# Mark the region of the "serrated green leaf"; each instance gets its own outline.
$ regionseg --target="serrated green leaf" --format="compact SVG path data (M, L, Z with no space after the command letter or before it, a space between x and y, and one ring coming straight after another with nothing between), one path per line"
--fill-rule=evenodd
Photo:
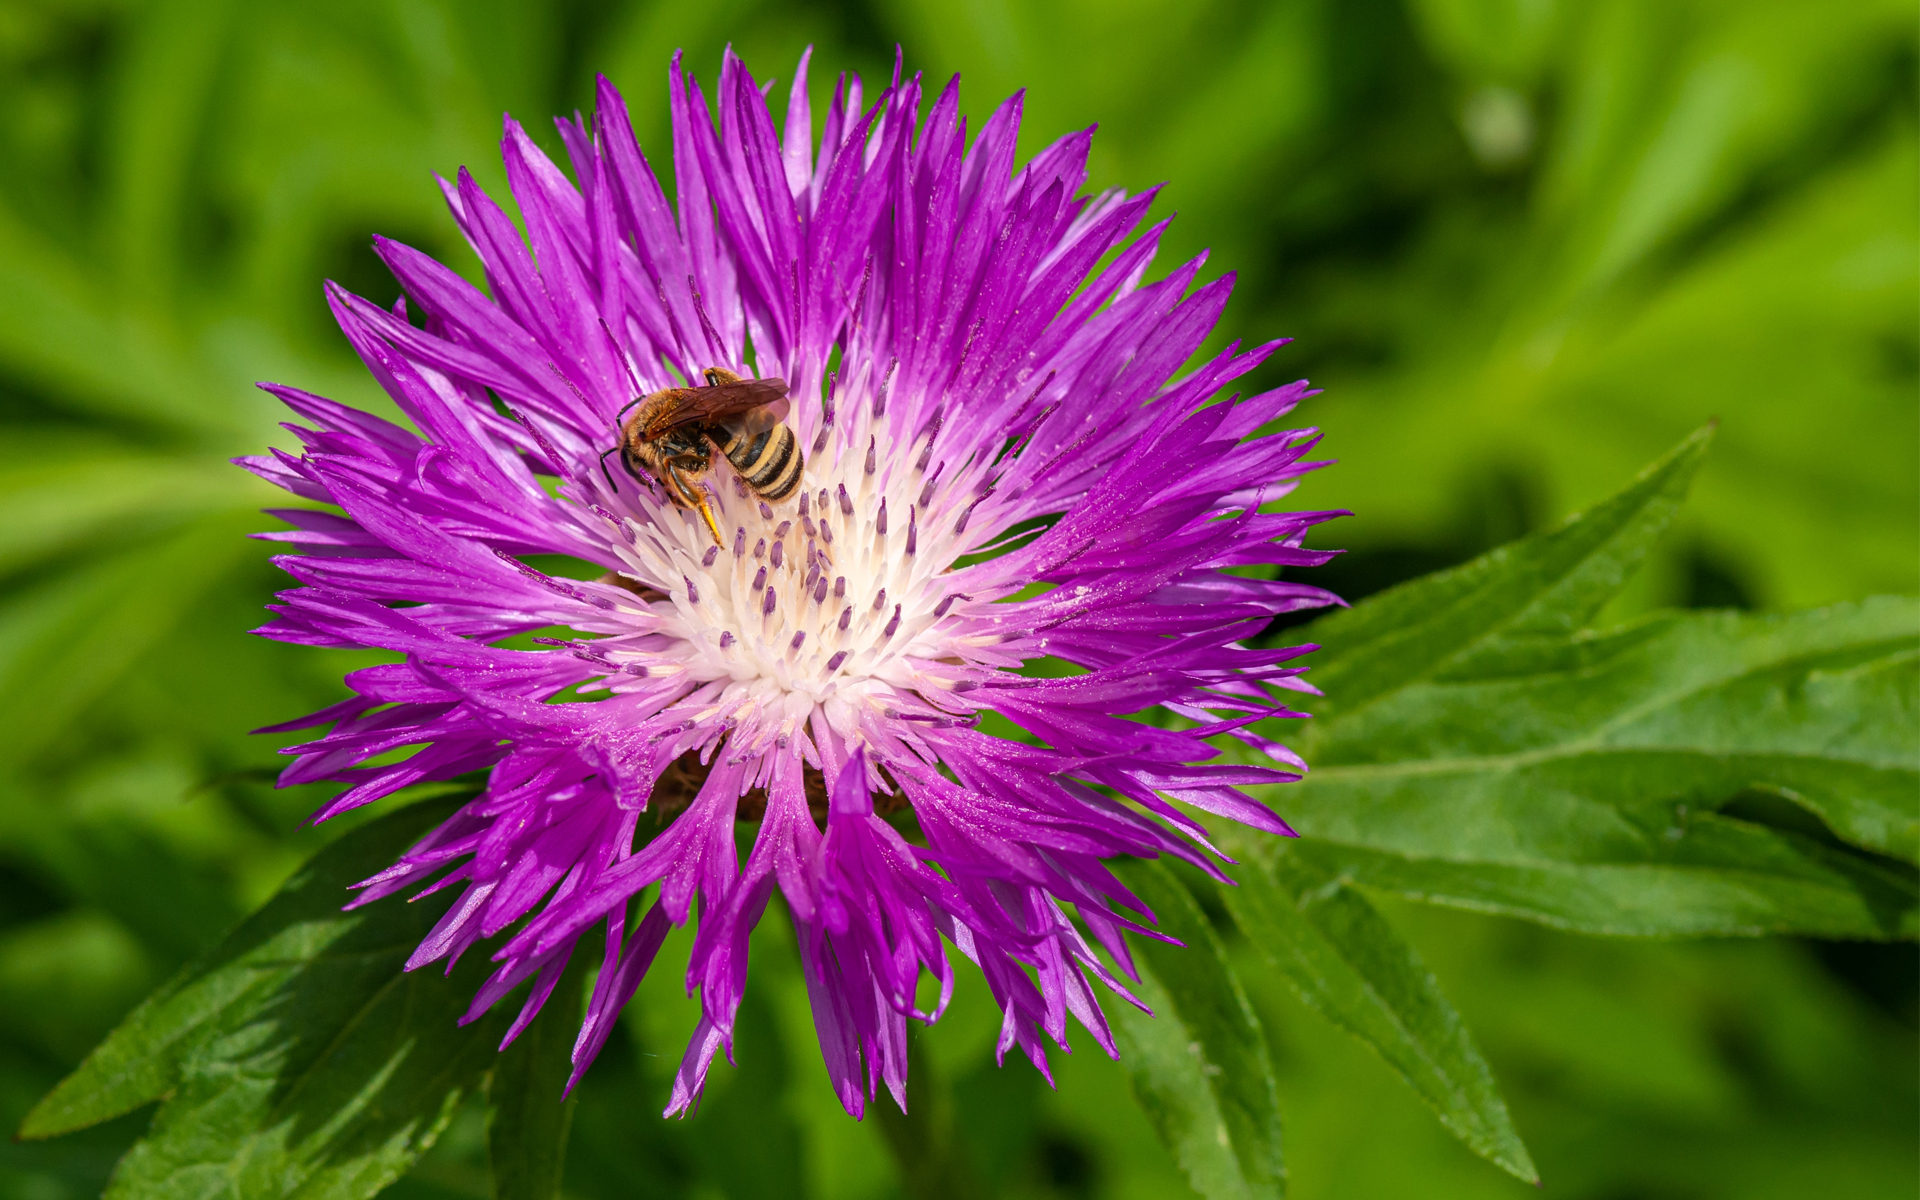
M1265 1037L1219 940L1192 895L1162 863L1129 860L1117 866L1122 879L1154 912L1159 930L1186 943L1182 948L1144 939L1136 943L1140 998L1154 1011L1151 1017L1125 1005L1116 1006L1114 1029L1138 1102L1196 1190L1210 1200L1283 1196L1285 1181L1277 1093Z
M578 1099L562 1095L572 1068L571 1051L583 1013L584 962L574 962L564 973L540 1013L501 1056L488 1084L488 1158L495 1200L556 1200L560 1196L568 1135Z
M476 959L448 979L433 971L402 972L403 961L445 908L445 901L410 904L395 898L350 912L339 910L348 885L379 870L429 826L452 812L452 802L428 802L400 810L351 833L316 856L266 907L139 1007L76 1071L28 1115L20 1136L38 1139L85 1127L157 1099L165 1100L148 1133L122 1160L108 1188L109 1197L197 1197L211 1195L368 1197L396 1178L433 1143L463 1096L482 1081L505 1023L497 1015L462 1028L456 1024L486 963Z
M1548 533L1505 546L1461 567L1420 578L1314 622L1301 637L1324 648L1314 657L1313 682L1330 696L1317 711L1336 720L1478 654L1498 654L1516 639L1571 634L1584 626L1619 589L1672 519L1713 435L1705 428L1690 437L1618 495ZM1325 758L1330 720L1317 718L1304 732L1317 762Z
M1870 851L1912 860L1920 851L1920 824L1910 799L1920 787L1914 728L1920 601L1891 598L1784 616L1666 614L1602 634L1582 631L1664 526L1703 442L1698 434L1620 495L1554 531L1503 548L1460 569L1406 585L1314 625L1304 635L1323 646L1315 679L1328 693L1302 744L1314 772L1278 797L1318 860L1358 880L1418 898L1519 915L1588 932L1653 935L1794 932L1834 937L1906 937L1920 929L1912 872L1791 833L1714 812L1748 788L1773 788L1824 819L1836 835Z
M1468 1147L1526 1181L1538 1183L1538 1174L1510 1118L1490 1071L1462 1020L1418 955L1355 888L1314 860L1273 839L1245 836L1230 838L1230 848L1243 862L1237 886L1218 890L1250 944L1278 970L1307 1004L1379 1052Z

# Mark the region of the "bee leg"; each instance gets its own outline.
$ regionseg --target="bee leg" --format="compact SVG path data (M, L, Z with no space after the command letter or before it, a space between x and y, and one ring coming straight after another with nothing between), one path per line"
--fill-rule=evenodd
M681 475L678 468L670 465L668 469L681 495L690 498L704 521L716 546L723 545L721 535L707 499L706 492L695 483L691 483Z

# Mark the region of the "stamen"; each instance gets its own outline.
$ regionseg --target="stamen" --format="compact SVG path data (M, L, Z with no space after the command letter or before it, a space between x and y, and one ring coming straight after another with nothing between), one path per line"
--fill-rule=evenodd
M773 515L770 505L763 500L759 504L759 511L763 520L771 520Z
M876 533L884 538L887 532L887 505L886 496L881 496L875 523Z
M943 407L935 409L926 434L926 441L917 460L915 468L915 472L925 472L933 450L935 441L944 423L945 416Z
M849 606L844 608L837 625L838 630L844 633L849 628L853 612L852 606Z
M799 497L797 509L798 513L801 518L806 518L809 512L810 502L810 498L809 494L803 491Z
M877 440L874 436L870 436L869 445L864 466L864 473L869 476L875 474L877 466L876 452Z
M703 556L702 563L703 568L708 568L712 567L720 551L719 545L710 545Z
M783 564L785 541L776 541L772 546L769 556L769 561L774 568L778 568Z
M890 639L896 634L901 622L902 605L896 604L892 616L883 632L883 636Z
M804 642L807 634L804 630L796 633L790 643L790 652L798 651Z
M915 555L917 546L917 509L914 505L909 508L909 525L904 552L909 556Z
M822 518L827 513L830 501L830 494L825 488L821 488L818 493L817 504Z
M815 440L811 453L816 458L824 451L830 431L835 425L835 396L837 389L837 371L829 375L827 395L824 400L823 420ZM804 514L806 510L806 498L803 493L800 504L800 511Z
M838 485L838 501L842 515L851 516L854 510L851 499L843 483Z
M766 566L761 566L757 571L752 586L752 590L758 590L766 584L767 570Z
M731 646L736 639L731 631L723 630L720 635L718 644L720 649L724 650Z
M757 540L753 550L753 557L757 560L762 558L766 555L767 544L766 539L762 538Z
M883 379L874 399L872 411L873 417L877 420L884 416L891 380L898 366L898 356L891 360L887 373Z
M746 532L743 526L737 527L732 554L738 559L744 557Z
M820 538L823 544L827 545L831 545L833 541L833 536L830 528L824 520L820 523Z
M820 604L824 602L828 589L827 581L823 575L818 581L813 594L813 599L816 604Z
M762 607L763 617L772 614L776 606L776 599L777 593L775 588L769 586L765 589L763 606Z
M883 586L876 596L872 606L873 611L877 612L883 610L885 606L887 592Z
M956 601L973 599L970 595L955 593L948 595L942 599L933 611L933 616L937 619L945 615Z
M773 535L776 540L784 539L792 527L792 521L782 521L775 530Z
M918 502L919 506L924 507L929 504L937 481L946 464L944 458L927 477Z
M683 581L686 586L689 602L696 605L699 604L699 594L696 586L690 578L683 575Z
M846 578L843 576L837 576L834 582L833 589L833 593L836 598L844 598L846 590Z
M974 499L961 514L954 525L954 533L957 535L964 532L971 514L978 505L992 495L996 489L990 486Z
M829 658L826 664L826 670L829 672L835 671L842 665L849 655L848 651L842 650L837 652Z

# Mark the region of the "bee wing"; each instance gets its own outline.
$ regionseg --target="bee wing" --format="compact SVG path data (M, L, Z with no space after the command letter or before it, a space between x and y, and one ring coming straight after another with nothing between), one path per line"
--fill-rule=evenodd
M789 406L786 385L782 378L749 380L701 388L671 389L660 397L662 401L646 428L645 435L650 440L662 436L673 429L693 423L721 422L758 409L777 406L778 417L783 418Z

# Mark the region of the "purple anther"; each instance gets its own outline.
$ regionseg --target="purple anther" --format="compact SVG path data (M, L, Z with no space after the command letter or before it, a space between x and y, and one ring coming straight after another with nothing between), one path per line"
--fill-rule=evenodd
M891 618L883 631L883 636L890 638L894 636L898 629L901 622L901 605L896 604Z
M968 679L956 682L950 690L955 693L965 693L976 689L981 684L976 680Z
M805 588L810 590L816 579L820 577L821 571L820 562L816 561L811 564L803 586Z
M782 521L776 528L773 535L776 540L784 539L792 527L792 521Z
M872 607L875 613L884 609L887 595L885 588L881 588L876 596Z
M748 493L748 486L742 477L735 475L733 479L733 487L737 498L744 499Z
M933 615L936 619L944 616L951 608L955 600L959 598L957 594L950 594L942 599L933 611Z
M833 536L830 528L824 520L820 524L820 539L824 544L831 545L833 541Z
M810 496L803 491L800 495L797 508L798 514L803 519L807 517L810 507Z
M806 636L805 631L800 631L795 634L790 643L790 652L798 651L804 643Z
M708 547L702 559L702 566L706 568L712 567L718 557L720 550L719 545L713 545Z
M691 579L683 575L683 581L686 587L689 602L697 605L699 602L699 594L696 586Z
M928 475L919 498L918 504L922 507L926 506L930 501L937 481L946 464L946 460L942 460L932 473Z
M745 552L745 540L746 532L743 527L737 527L733 548L733 553L736 559L743 557Z
M769 557L769 562L774 568L778 568L783 564L785 541L777 541L772 545Z
M818 492L817 502L820 513L823 515L827 512L830 501L830 494L826 489L822 488Z
M720 649L724 650L731 646L735 640L734 636L731 631L723 630L721 633L718 644Z
M852 616L852 608L849 606L844 608L838 622L838 630L844 632L849 628Z
M811 538L817 536L817 528L812 518L803 512L801 516L802 525L807 535Z
M846 591L846 580L844 576L836 576L833 587L833 593L836 598L844 598Z
M875 523L876 533L884 538L887 532L887 514L886 499L884 495L880 500Z
M763 558L765 555L767 547L767 542L763 537L757 540L752 552L753 556L756 560Z
M635 677L643 678L648 675L648 668L642 664L636 663L626 665L623 669L625 674Z
M877 449L876 438L870 435L869 445L865 460L864 473L870 476L876 473L877 461L876 453Z
M927 440L918 458L915 468L916 472L924 472L930 459L934 444L945 420L944 408L937 408L934 413L927 431Z
M771 520L773 515L770 505L763 500L759 504L759 510L763 520Z
M837 652L830 657L826 665L826 669L830 672L838 669L842 665L849 655L848 651L843 650Z
M816 604L823 603L828 591L828 585L827 581L823 575L818 581L813 594L813 598Z
M954 527L954 531L956 535L964 532L971 514L978 505L992 495L995 490L993 487L988 487L970 503L957 520Z
M762 607L763 616L772 614L776 605L776 590L772 587L767 587L764 594L764 599Z
M850 516L854 510L853 504L844 484L838 484L838 502L842 514Z
M910 556L916 554L917 544L917 508L910 505L909 514L909 527L907 533L905 548L905 553Z
M761 566L757 571L751 588L756 591L766 585L767 569L765 566Z

